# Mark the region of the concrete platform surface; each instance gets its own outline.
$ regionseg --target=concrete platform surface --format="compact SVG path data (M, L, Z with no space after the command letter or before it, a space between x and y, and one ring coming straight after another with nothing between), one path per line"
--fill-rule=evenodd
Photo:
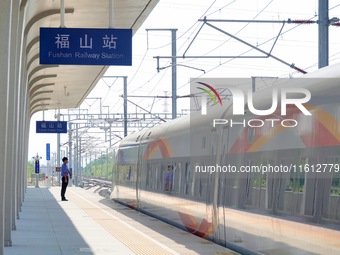
M49 188L28 188L20 217L17 223L17 230L12 232L13 247L5 247L5 255L110 255L114 254L123 255L137 254L146 255L160 255L175 254L192 255L196 254L209 255L234 255L238 254L225 248L195 236L148 216L123 206L98 195L95 188L87 190L75 187L69 187L66 194L69 201L60 201L60 187L53 187Z

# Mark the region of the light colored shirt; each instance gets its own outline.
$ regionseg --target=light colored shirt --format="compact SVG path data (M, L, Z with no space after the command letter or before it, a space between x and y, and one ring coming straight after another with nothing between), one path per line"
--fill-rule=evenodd
M65 172L67 177L68 176L70 175L68 168L69 167L65 164L62 164L61 171L61 177L65 176L64 175Z

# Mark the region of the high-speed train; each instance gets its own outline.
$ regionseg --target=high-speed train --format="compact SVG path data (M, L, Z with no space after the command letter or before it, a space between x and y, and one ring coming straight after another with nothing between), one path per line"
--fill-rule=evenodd
M114 200L154 216L199 236L206 238L244 254L295 254L340 254L340 97L340 65L338 64L306 75L302 78L288 80L277 83L274 87L279 91L283 88L293 91L297 88L308 90L312 98L299 107L290 104L283 116L280 107L266 116L255 116L245 104L245 116L233 116L233 100L225 100L222 104L207 108L209 114L203 115L199 112L132 134L123 139L119 147L117 168L113 174L113 186L111 196ZM266 109L272 106L272 87L253 94L253 104ZM308 111L310 115L303 113L302 108Z

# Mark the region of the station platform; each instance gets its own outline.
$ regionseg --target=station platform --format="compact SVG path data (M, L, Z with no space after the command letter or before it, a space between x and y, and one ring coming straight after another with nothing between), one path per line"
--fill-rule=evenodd
M101 196L96 192L96 188L84 189L77 187L68 187L66 196L69 201L60 201L60 187L40 188L28 187L20 218L17 222L17 230L12 232L13 247L5 247L5 255L25 255L29 254L40 255L74 255L78 254L89 255L110 255L114 254L123 255L137 254L146 255L166 255L170 254L191 255L195 254L212 255L234 255L238 254L223 247L198 237L151 217L116 203L111 200Z

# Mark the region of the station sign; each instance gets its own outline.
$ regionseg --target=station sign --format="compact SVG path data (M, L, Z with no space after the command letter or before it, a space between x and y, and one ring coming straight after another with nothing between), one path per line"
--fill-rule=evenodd
M105 29L83 28L40 28L40 64L82 65L107 65L128 66L132 66L132 29Z
M35 173L38 174L39 174L40 170L40 165L39 160L35 160Z
M50 143L46 143L46 160L50 160Z
M67 133L67 121L36 121L36 133Z

